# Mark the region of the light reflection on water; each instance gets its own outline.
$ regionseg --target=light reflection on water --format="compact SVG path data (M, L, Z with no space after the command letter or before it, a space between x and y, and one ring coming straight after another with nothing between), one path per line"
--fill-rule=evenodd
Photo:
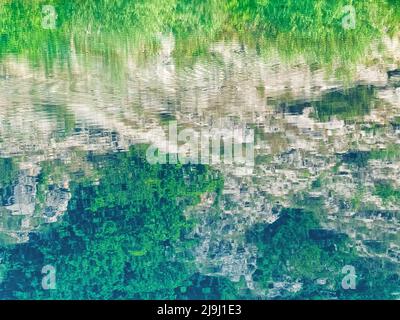
M397 63L393 48L374 52L369 61L393 59L391 63L359 63L350 77L344 80L325 67L317 67L300 56L287 62L277 52L262 58L255 50L235 41L217 42L211 46L207 55L188 65L179 63L179 57L174 56L175 41L170 35L162 38L159 53L145 62L138 62L132 57L123 57L122 74L112 74L112 67L94 54L74 54L72 47L67 68L64 60L56 61L50 74L42 67L34 67L24 58L10 55L2 59L0 70L0 155L2 159L13 159L18 174L2 186L0 240L4 243L27 243L32 233L40 233L43 226L58 221L68 214L67 206L71 198L71 186L81 175L91 177L93 166L86 154L110 154L127 150L135 144L163 144L169 121L175 120L181 128L213 128L222 119L228 119L234 123L255 128L255 166L249 173L239 166L219 164L212 167L222 173L225 182L218 208L210 208L214 195L205 195L200 204L186 211L200 220L193 235L201 240L195 250L196 270L204 275L223 276L235 282L244 277L247 289L257 288L252 275L257 267L257 248L246 241L244 234L255 224L276 222L283 208L317 209L322 226L346 234L355 241L359 254L395 263L397 270L400 255L399 228L400 202L392 198L387 199L373 191L377 185L387 184L396 189L400 188L400 147L399 143L400 95L396 78L387 76ZM51 176L49 186L38 185L43 162L59 162Z

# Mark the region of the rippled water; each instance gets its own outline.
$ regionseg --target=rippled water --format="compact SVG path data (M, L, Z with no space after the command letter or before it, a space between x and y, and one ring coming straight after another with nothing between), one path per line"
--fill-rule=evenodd
M199 38L180 41L171 32L156 35L157 48L153 53L130 49L129 41L95 42L102 50L82 50L82 44L72 37L67 43L58 38L51 40L69 53L56 55L50 62L36 62L24 54L3 53L0 62L0 241L0 298L122 299L171 298L185 299L230 298L395 298L399 292L400 231L400 110L399 45L398 36L383 35L370 41L363 58L352 63L349 71L338 62L320 64L320 56L297 53L289 58L282 53L282 44L276 41L263 55L258 47L233 37L210 41L202 54L193 54L189 60L183 51ZM224 162L186 165L150 164L145 154L149 144L162 148L169 139L169 127L175 123L179 129L201 130L245 128L254 132L254 162L250 165ZM47 265L56 269L56 289L44 290L42 268ZM343 288L344 266L354 267L357 277L357 288ZM52 50L42 49L44 57Z

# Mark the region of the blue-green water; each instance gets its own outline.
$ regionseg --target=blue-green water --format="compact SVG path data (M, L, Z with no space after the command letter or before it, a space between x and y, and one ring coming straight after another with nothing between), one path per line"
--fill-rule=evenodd
M400 292L400 74L399 1L354 2L349 10L346 1L192 1L170 0L114 1L0 1L0 299L398 299ZM191 137L198 142L199 156L186 164L184 143ZM234 132L232 152L246 151L246 158L228 160L229 138L218 136L222 132ZM149 155L154 148L154 156L163 163L154 163ZM203 137L211 144L203 148ZM224 156L214 161L215 152ZM355 24L348 27L350 17Z

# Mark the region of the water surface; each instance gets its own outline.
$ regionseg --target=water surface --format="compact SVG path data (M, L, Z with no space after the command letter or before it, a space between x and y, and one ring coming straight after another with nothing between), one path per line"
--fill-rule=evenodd
M395 1L377 1L375 5L355 1L357 27L347 31L341 25L343 2L307 1L301 6L284 1L271 1L264 4L208 1L142 1L110 7L102 0L91 6L89 1L59 1L49 1L58 13L54 29L43 29L42 2L9 1L0 4L0 299L396 299L400 291L400 161L400 99L398 9ZM254 165L235 163L150 164L146 156L149 145L164 146L172 122L181 130L246 129L254 132ZM43 288L44 266L55 268L55 289ZM355 268L356 288L343 285L346 267Z

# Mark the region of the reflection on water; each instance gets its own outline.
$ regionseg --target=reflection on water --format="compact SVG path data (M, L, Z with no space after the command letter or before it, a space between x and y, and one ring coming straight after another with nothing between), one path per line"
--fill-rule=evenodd
M339 62L321 63L321 57L300 46L289 59L279 37L271 44L258 43L258 35L244 39L228 36L217 39L203 35L182 40L179 33L156 33L149 50L147 38L144 47L133 51L128 41L88 42L86 53L82 39L55 34L50 40L57 49L45 49L51 62L37 63L37 58L22 53L13 54L2 48L0 64L0 242L4 249L0 254L0 298L126 299L167 298L192 299L259 298L395 298L399 292L400 234L400 109L398 36L388 34L372 37L364 48L366 54L356 61L349 57L350 71ZM148 144L163 146L168 138L168 123L175 120L179 127L198 130L241 125L254 130L255 165L251 168L238 164L150 165L144 156ZM57 290L43 290L41 270L47 264L57 269ZM344 290L342 268L347 265L354 266L357 274L357 289Z

